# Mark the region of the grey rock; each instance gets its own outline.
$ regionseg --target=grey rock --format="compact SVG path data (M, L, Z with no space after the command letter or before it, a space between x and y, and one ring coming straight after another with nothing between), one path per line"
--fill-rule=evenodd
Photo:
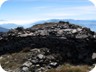
M82 31L82 29L81 28L77 28L77 31Z
M40 59L44 59L46 57L42 54L38 54L37 57Z
M92 59L96 59L96 53L93 53L92 55Z
M74 29L73 28L72 33L77 33L77 31L78 30Z
M24 66L30 67L32 64L30 61L26 61L23 65Z
M58 65L58 63L56 62L51 62L50 65L52 67L57 67Z
M38 69L37 68L36 72L46 72L46 69L43 67L42 67Z
M36 64L40 61L37 59L35 60L31 60L32 63Z
M83 38L87 38L89 36L87 35L77 35L76 38L81 38L79 39Z
M96 35L93 35L94 38L96 38Z
M23 67L21 71L22 72L29 72L29 68L27 67Z
M47 60L55 60L55 57L51 55L48 55L47 58Z
M62 35L64 31L62 30L58 30L57 33L58 35Z

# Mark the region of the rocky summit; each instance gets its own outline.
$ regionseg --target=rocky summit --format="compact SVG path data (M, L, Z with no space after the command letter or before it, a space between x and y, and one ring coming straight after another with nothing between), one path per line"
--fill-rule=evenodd
M28 58L27 56L26 59L26 60L17 71L18 72L45 72L49 69L51 68L55 68L64 63L69 62L67 63L78 64L92 64L96 63L96 33L92 31L88 28L82 27L77 25L71 24L68 22L59 21L58 23L47 23L35 25L34 26L30 28L24 29L21 27L15 28L17 29L12 29L9 31L5 33L0 33L0 54L1 56L5 54L23 51L30 51ZM16 72L15 70L14 72Z

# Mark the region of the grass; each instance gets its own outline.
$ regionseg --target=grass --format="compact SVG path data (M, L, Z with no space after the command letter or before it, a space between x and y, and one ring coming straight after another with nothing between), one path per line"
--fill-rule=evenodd
M21 52L23 51L16 53L9 54L3 55L2 56L1 60L0 58L0 63L4 69L9 69L13 70L21 66L24 62L26 58L29 53L30 52Z
M21 51L21 52L9 54L4 55L0 56L3 58L0 58L0 62L2 66L5 70L8 69L13 70L19 67L26 61L26 56L27 58L30 53L30 51L25 49ZM48 70L47 72L89 72L90 69L92 69L92 66L84 65L73 65L66 63L67 64L63 64L63 65L53 69Z
M65 64L55 69L51 69L46 72L89 72L90 68L90 66L86 65L81 65L77 66L68 64Z

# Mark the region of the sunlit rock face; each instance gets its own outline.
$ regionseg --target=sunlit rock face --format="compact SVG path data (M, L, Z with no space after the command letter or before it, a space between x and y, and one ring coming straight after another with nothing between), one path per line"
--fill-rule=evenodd
M0 35L0 53L1 55L7 53L12 52L10 53L14 52L18 52L22 50L27 47L31 49L37 48L41 49L39 48L48 48L46 49L50 50L50 54L54 54L59 56L61 58L57 58L58 61L62 63L67 62L68 62L76 64L84 63L91 64L95 63L96 60L95 55L93 58L93 53L95 53L96 51L96 33L92 31L88 28L86 28L76 25L68 23L70 22L65 22L61 21L57 23L47 23L36 25L33 26L33 27L26 29L21 28L23 27L19 27L15 29L13 29L8 32L1 34ZM42 58L43 56L44 55L39 55L39 58ZM53 63L51 64L55 64L57 63ZM26 69L25 67L24 69Z

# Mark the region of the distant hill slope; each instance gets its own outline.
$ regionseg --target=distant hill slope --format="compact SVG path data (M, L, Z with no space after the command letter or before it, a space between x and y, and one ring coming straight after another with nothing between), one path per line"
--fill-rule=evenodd
M0 32L7 32L8 30L8 29L1 27L0 28Z
M21 26L18 25L13 23L9 23L7 24L1 24L0 26L7 29L13 29Z

